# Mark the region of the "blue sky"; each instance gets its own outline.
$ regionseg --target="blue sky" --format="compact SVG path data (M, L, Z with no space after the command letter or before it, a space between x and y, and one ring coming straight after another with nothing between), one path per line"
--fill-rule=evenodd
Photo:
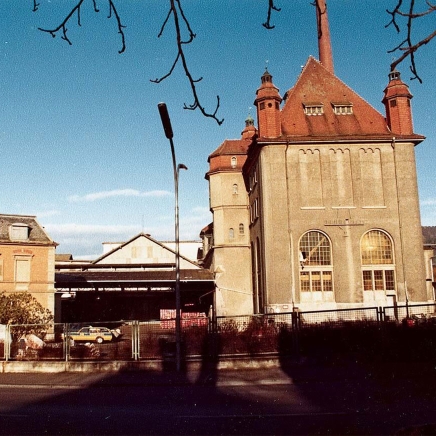
M248 114L255 116L253 101L266 65L282 95L292 86L310 54L318 58L315 13L310 0L275 1L283 10L273 15L274 30L268 32L261 25L266 15L267 0L183 0L185 11L197 36L194 43L186 47L186 55L194 77L204 77L197 87L201 101L212 112L218 95L222 101L218 116L225 119L222 126L196 112L183 110L183 103L192 103L189 86L180 67L159 86L149 81L168 72L176 54L173 33L170 26L160 40L156 37L168 10L164 0L115 0L125 29L126 52L118 55L121 44L114 20L107 20L107 1L99 0L100 14L92 12L92 0L84 0L80 28L74 19L68 26L72 45L37 30L37 27L57 27L76 0L39 0L39 12L32 13L33 0L1 0L0 5L0 138L2 162L0 174L0 213L35 215L58 245L57 253L72 253L75 258L101 255L103 241L126 241L143 230L159 241L174 238L174 191L170 148L163 132L157 108L158 102L166 102L171 116L177 160L190 168L180 173L180 239L197 239L201 229L211 221L208 202L208 185L204 177L208 169L207 157L225 138L239 138ZM383 114L381 101L393 55L386 52L400 41L393 29L384 29L388 19L385 9L393 6L397 0L329 0L329 15L336 75ZM434 163L436 159L436 126L433 108L436 97L433 74L436 69L435 40L417 54L418 71L425 83L409 82L408 64L398 67L414 96L412 100L415 131L428 137L416 150L422 221L423 225L436 225L436 193L434 189ZM424 20L416 27L421 36L430 33L431 20Z

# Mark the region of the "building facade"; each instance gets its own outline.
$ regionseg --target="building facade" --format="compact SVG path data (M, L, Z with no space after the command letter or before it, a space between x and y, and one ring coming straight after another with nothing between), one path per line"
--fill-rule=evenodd
M309 58L294 86L281 96L268 71L264 72L254 103L257 110L257 128L250 139L234 141L246 149L246 156L237 157L244 161L241 169L236 167L231 180L225 181L213 165L215 156L229 160L237 151L223 147L233 141L226 141L209 158L210 203L214 219L214 234L213 255L227 275L236 258L230 247L215 240L215 236L228 234L235 226L235 220L248 219L248 230L244 245L249 253L238 261L238 272L250 268L251 291L244 304L252 304L254 313L278 312L395 304L409 302L426 302L433 299L426 282L414 149L424 138L413 131L411 103L412 96L398 71L390 71L383 99L386 115L381 114L334 75L326 6L324 0L318 0L317 15L320 60ZM232 211L222 193L223 188L227 192L240 173L244 178L246 198L241 195L240 204L248 204L247 211L225 215L219 211ZM228 312L238 313L239 309L230 299L226 305ZM234 275L243 290L247 289L242 279Z
M249 117L246 121L246 126L242 133L241 140L225 140L218 149L209 156L209 170L205 177L209 182L210 207L213 215L213 224L205 228L200 235L204 242L203 251L206 255L203 265L215 273L216 295L215 302L216 310L219 315L241 315L253 312L252 287L251 271L250 226L248 211L249 205L242 172L242 168L246 161L248 148L252 142L256 132L253 119Z
M28 292L45 308L50 310L54 314L55 289L54 285L55 251L57 245L48 235L43 228L36 220L35 216L14 215L0 214L0 290L7 293Z
M56 264L55 282L56 292L56 322L116 321L123 320L159 320L161 310L175 310L175 283L176 277L175 252L164 243L155 240L148 234L141 233L123 243L105 243L104 254L91 262L81 262L61 258ZM183 312L195 312L208 314L213 306L214 292L213 274L208 270L202 268L195 262L180 254L180 287L181 307Z

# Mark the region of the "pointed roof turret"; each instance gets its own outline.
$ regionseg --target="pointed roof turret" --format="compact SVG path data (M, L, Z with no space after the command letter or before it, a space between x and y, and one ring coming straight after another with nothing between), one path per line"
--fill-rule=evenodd
M393 133L401 135L408 135L413 134L413 126L411 106L411 102L412 96L407 85L402 81L400 73L396 70L392 70L389 74L389 82L384 91L384 97L382 101L385 106L386 112L386 119L389 127Z
M254 120L251 115L252 114L249 114L245 121L245 127L243 131L241 132L242 136L242 139L252 139L256 134L256 129L254 125Z
M272 83L272 76L267 69L261 77L261 85L256 92L256 98L254 102L257 108L257 115L259 135L263 137L274 138L281 136L280 119L280 104L282 100L278 88Z

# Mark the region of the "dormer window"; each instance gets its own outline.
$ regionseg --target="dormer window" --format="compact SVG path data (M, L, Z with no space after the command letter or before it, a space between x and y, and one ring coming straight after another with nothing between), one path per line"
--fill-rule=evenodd
M353 114L353 107L352 103L348 102L344 102L340 103L332 103L333 109L335 114L338 115L349 115Z
M308 103L303 105L305 115L313 116L316 115L323 115L324 112L322 103Z
M23 223L14 223L10 226L9 231L9 235L11 240L18 241L24 241L28 240L29 236L29 230L30 230L28 225Z

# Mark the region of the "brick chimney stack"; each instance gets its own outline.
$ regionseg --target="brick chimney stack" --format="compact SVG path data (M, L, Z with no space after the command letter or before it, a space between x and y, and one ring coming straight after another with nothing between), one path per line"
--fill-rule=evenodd
M317 21L318 38L319 58L320 63L330 72L334 74L333 60L331 43L328 19L327 11L327 7L326 0L316 0L315 2Z

